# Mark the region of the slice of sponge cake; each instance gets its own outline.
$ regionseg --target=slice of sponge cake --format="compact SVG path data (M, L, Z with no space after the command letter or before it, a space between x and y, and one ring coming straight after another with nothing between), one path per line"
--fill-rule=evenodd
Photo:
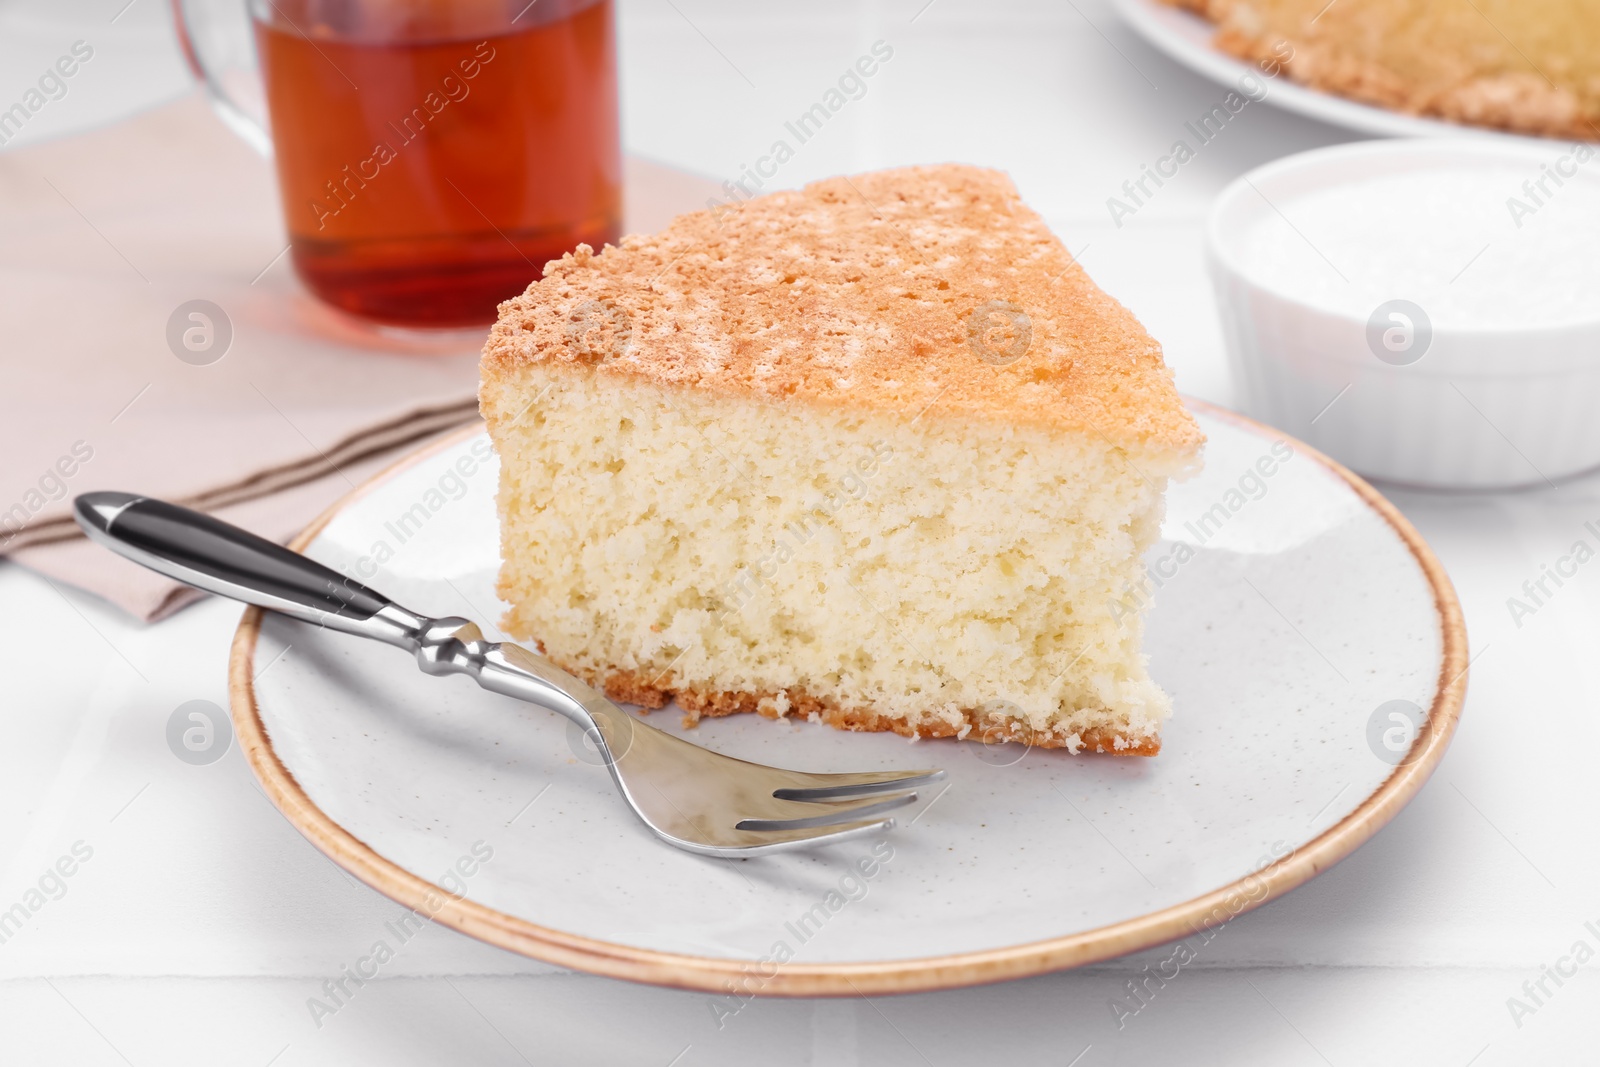
M503 304L482 356L481 406L499 456L505 628L619 699L655 708L674 698L694 718L744 711L811 717L845 728L1139 754L1154 754L1170 701L1149 677L1141 650L1142 554L1158 537L1166 482L1195 465L1203 438L1176 393L1159 348L1127 310L1097 288L1002 173L954 165L900 169L826 181L677 219L663 233L564 256L522 295Z

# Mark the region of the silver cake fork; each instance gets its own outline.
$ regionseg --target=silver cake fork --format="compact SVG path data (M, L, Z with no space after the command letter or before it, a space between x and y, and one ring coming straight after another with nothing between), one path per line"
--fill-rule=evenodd
M297 553L204 514L154 499L118 492L92 492L75 497L74 516L89 538L144 566L189 585L317 625L388 643L412 652L427 674L466 673L485 689L556 711L579 725L599 751L624 799L650 830L666 842L691 852L718 857L741 857L875 834L895 825L884 813L918 799L907 787L943 778L943 770L813 774L752 763L706 750L642 722L546 658L516 644L486 641L476 623L461 617L430 618L401 607L375 591Z

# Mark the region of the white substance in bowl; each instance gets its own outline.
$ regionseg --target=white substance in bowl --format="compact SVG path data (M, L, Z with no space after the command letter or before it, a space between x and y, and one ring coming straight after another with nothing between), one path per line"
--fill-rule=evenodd
M1355 143L1314 150L1268 163L1235 181L1218 197L1207 224L1207 254L1243 410L1280 427L1369 476L1407 485L1485 488L1557 484L1561 478L1600 467L1600 421L1593 412L1600 393L1600 148L1552 142L1548 147L1441 139Z
M1600 319L1600 157L1590 157L1581 167L1568 156L1561 167L1576 171L1558 184L1547 167L1484 161L1470 167L1460 161L1447 162L1446 169L1405 170L1285 197L1268 193L1274 210L1261 211L1235 245L1244 270L1257 284L1316 307L1363 318L1385 300L1406 299L1422 307L1436 328L1526 328Z

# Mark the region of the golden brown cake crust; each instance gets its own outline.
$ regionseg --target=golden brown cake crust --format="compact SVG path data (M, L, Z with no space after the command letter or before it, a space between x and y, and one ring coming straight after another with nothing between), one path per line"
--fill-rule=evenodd
M787 690L781 695L788 708L780 715L777 693L708 692L691 689L674 689L670 678L648 681L640 674L624 671L610 672L601 683L591 673L564 666L569 672L583 676L592 684L599 684L612 700L655 710L674 700L685 710L684 724L691 726L703 718L754 712L775 720L789 714L816 718L832 727L854 732L891 732L915 738L946 738L962 736L962 727L940 720L918 724L879 715L867 708L841 708L799 690ZM1073 748L1077 751L1144 756L1158 755L1161 746L1159 736L1128 738L1099 727L1066 734L1031 732L1013 722L987 720L980 709L965 709L965 740L990 744L1017 742L1040 748Z
M1217 25L1216 48L1275 71L1280 64L1294 81L1355 100L1411 114L1529 134L1600 141L1600 77L1595 77L1600 40L1592 12L1575 3L1545 13L1552 22L1539 26L1536 13L1507 2L1450 3L1343 0L1334 6L1319 0L1163 0L1170 5L1197 12ZM1573 69L1575 57L1587 61L1589 76Z
M830 179L729 207L683 215L659 236L631 236L595 255L585 246L547 266L545 277L503 305L484 351L482 374L489 381L522 364L591 365L599 371L768 401L800 401L927 417L1025 423L1096 435L1111 443L1189 454L1198 450L1202 435L1181 402L1157 345L1129 312L1097 287L1002 172L945 164Z

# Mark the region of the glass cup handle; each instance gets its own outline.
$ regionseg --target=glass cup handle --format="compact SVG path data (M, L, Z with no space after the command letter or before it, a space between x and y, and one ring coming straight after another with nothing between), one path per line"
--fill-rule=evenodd
M170 0L180 48L192 72L204 87L208 100L223 122L251 147L269 159L274 152L267 123L265 95L256 54L251 15L245 0Z

